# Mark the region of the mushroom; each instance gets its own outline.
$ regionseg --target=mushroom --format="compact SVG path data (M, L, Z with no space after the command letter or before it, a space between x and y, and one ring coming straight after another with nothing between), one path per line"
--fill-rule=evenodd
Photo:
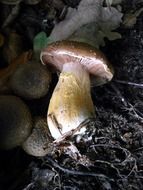
M2 95L0 97L0 148L3 149L11 149L15 147L20 146L26 139L30 134L32 129L32 117L28 107L27 106L21 99L15 96L5 95L6 96Z
M5 150L13 149L14 148L18 146L20 146L27 153L33 156L44 156L49 153L49 142L50 144L52 138L51 137L49 131L47 127L46 118L38 117L35 118L33 123L33 120L31 114L27 105L18 97L10 95L1 95L0 98L0 149Z
M95 111L91 96L90 89L90 84L92 83L95 85L102 85L106 83L112 79L113 75L113 70L111 66L106 58L103 53L91 46L85 43L72 41L60 41L51 44L41 52L40 58L42 63L48 65L61 72L58 83L55 88L51 98L48 110L47 119L49 129L53 138L57 140L61 138L70 132L78 128L79 125L86 120L95 117ZM83 127L76 131L76 134L81 133L86 130L86 127Z
M26 153L27 153L33 156L44 156L49 153L48 145L50 142L50 138L51 138L49 134L50 134L48 129L47 126L46 118L38 117L36 117L34 121L32 133L31 134L22 145L22 147Z
M25 64L19 66L11 77L10 80L10 86L14 93L18 95L27 99L37 99L42 97L46 95L49 89L50 84L51 80L51 73L47 70L45 70L44 66L39 63L38 61L34 60L33 60Z
M11 93L12 90L15 94L27 99L37 99L42 97L46 95L48 92L51 80L51 73L47 70L45 70L44 66L39 63L40 62L36 60L32 57L32 53L30 50L29 52L25 52L21 54L18 58L14 59L6 68L0 69L0 94L7 94Z

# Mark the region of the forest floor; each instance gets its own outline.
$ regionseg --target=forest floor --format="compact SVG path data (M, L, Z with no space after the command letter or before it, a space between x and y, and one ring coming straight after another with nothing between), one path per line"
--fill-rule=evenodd
M98 87L92 88L92 98L95 106L96 114L96 119L91 125L86 134L80 139L80 143L74 142L80 153L90 160L90 164L83 164L81 160L76 161L66 154L56 152L55 155L49 155L39 158L27 155L20 147L9 151L0 151L0 190L86 190L84 189L91 190L95 189L102 190L139 190L143 189L143 21L143 12L137 18L136 22L131 28L126 28L121 25L117 30L122 35L121 39L113 41L106 40L106 46L101 48L113 65L115 72L113 80L108 84ZM45 97L39 100L26 101L34 115L38 115L38 114L46 116L47 108L44 102L46 98ZM124 13L136 10L143 6L143 1L126 1L122 6ZM34 11L34 8L29 8L23 14L23 20L21 21L17 20L17 24L13 26L20 32L25 28L26 23L33 23L32 19L26 17L24 21L24 14L34 14L29 11ZM31 48L30 34L38 32L31 29L35 25L35 21L32 26L27 24L27 34L26 38L29 39L29 44L25 45ZM48 30L50 31L53 26L49 20ZM66 1L68 6L70 6L72 1ZM1 61L1 68L6 63ZM40 29L40 21L37 20Z

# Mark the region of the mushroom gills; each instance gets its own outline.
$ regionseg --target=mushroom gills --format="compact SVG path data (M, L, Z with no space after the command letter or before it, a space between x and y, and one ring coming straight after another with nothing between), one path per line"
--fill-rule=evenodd
M88 73L82 64L75 64L71 62L63 65L63 69L60 75L59 80L56 86L51 99L50 101L47 120L48 120L48 125L51 133L54 138L56 139L61 137L66 133L72 130L77 128L84 120L95 117L95 112L90 93L90 78ZM78 133L85 131L85 127L84 129L82 128Z

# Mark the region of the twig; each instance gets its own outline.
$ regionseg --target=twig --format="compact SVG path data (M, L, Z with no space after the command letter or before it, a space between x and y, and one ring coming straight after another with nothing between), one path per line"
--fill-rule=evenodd
M95 121L95 118L88 118L85 120L80 124L79 125L78 127L72 130L65 133L60 137L54 141L54 144L60 144L61 141L62 143L62 141L71 137L75 134L76 134L76 132L80 131L81 128L85 127L85 128L89 126L91 123Z
M134 164L131 170L128 174L127 177L129 177L133 172L137 171L137 166L135 158L134 160Z
M134 106L130 103L128 101L128 107L122 108L126 111L128 111L128 114L135 118L142 120L141 121L142 123L143 119L143 114L134 107L136 106Z
M143 150L143 147L140 147L138 148L132 151L134 152L138 151Z
M136 83L127 81L119 80L115 80L113 81L119 83L123 84L135 86L141 88L143 88L143 84Z
M112 179L103 174L98 174L91 172L84 172L72 170L67 169L61 166L50 157L48 156L47 158L50 163L56 168L57 168L63 172L68 174L71 175L85 176L89 176L101 178L105 178L111 181L114 181L114 179Z
M94 164L96 163L97 165L102 164L103 165L104 164L115 170L120 178L122 178L122 177L119 171L114 165L114 164L104 160L96 160Z
M117 94L123 103L125 107L128 105L127 102L117 87L113 84L111 84L111 86L113 89Z
M29 190L33 187L34 183L33 182L29 184L22 190Z
M128 111L130 112L127 114L131 115L131 116L141 120L142 122L143 118L143 115L140 111L135 108L135 106L134 106L130 103L126 101L124 97L122 95L119 89L113 84L111 84L111 86L120 98L123 103L125 107L123 107L123 110ZM131 82L119 81L121 82L125 82L125 84L129 83ZM138 84L134 83L132 83L132 84L140 85ZM118 81L119 80L114 80L114 82ZM143 86L143 84L142 84L139 84L141 85L142 85L142 88ZM133 113L134 114L131 113L132 111Z
M13 21L18 15L20 8L20 4L21 0L17 3L19 4L16 4L14 8L13 8L11 12L6 19L3 24L2 27L3 28L7 26L13 22Z
M124 152L125 156L125 158L121 163L121 164L125 164L127 162L131 159L134 161L134 164L132 168L128 174L129 175L125 175L127 176L121 174L118 168L117 168L114 166L119 164L114 163L114 164L109 162L100 160L96 160L95 163L98 162L96 163L101 163L109 165L111 168L115 169L118 174L120 177L121 178L129 178L129 177L133 172L137 171L137 167L136 160L135 158L131 157L131 153L126 149L119 146L119 147L115 145L102 144L99 144L95 145L91 145L94 147L107 147L111 148L120 149Z
M107 144L97 144L89 146L94 148L97 147L105 147L103 148L107 147L113 149L118 149L122 150L125 155L125 158L122 162L122 163L126 161L128 159L130 159L128 158L132 156L131 155L130 151L125 148L124 148L120 146L113 145Z

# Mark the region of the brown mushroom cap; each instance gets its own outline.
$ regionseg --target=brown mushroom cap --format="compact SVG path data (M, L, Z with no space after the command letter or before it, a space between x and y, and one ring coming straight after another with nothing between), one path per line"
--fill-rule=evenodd
M47 126L47 122L45 118L37 117L34 121L32 133L31 134L26 140L23 144L22 146L25 151L29 154L35 156L45 156L49 151L47 147L48 147L48 143L50 143L51 137L50 138L50 133Z
M47 70L44 67L44 66L39 63L33 63L32 62L22 65L19 66L11 77L10 80L10 84L11 88L14 92L16 94L22 97L29 99L36 99L40 98L44 96L48 93L51 80L51 73Z
M91 75L92 82L95 86L104 84L112 79L113 75L113 71L112 67L102 52L101 52L94 47L85 43L72 41L60 41L51 44L41 52L41 60L43 64L45 64L49 65L53 67L59 71L62 71L63 65L66 63L72 62L75 64L82 64Z
M19 98L15 96L5 95L6 96L2 95L0 97L0 149L9 149L13 148L22 144L30 134L32 129L32 117L30 112L26 104Z

